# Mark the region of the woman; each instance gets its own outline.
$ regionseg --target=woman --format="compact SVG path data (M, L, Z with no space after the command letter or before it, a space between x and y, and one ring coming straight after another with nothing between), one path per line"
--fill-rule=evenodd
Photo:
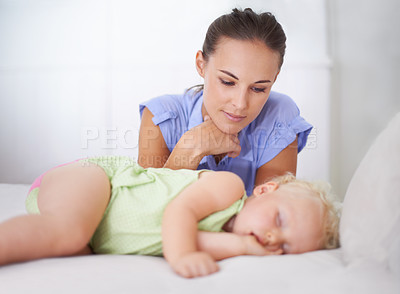
M187 91L182 95L168 95L155 98L140 105L141 121L139 136L139 164L144 167L164 167L172 169L206 169L231 171L240 176L245 183L247 195L251 195L254 186L263 183L274 176L283 174L287 172L296 173L297 153L303 149L312 126L302 118L296 105L288 96L270 91L282 67L286 44L286 36L281 26L272 14L268 13L257 14L248 8L243 11L235 9L229 14L221 16L210 25L203 46L203 50L196 53L196 68L199 74L204 80L204 85Z

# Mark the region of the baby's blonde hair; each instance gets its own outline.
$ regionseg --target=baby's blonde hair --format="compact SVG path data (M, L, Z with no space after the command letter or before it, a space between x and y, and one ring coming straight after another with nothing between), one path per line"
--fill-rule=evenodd
M275 177L269 181L278 183L278 185L290 185L308 190L312 192L311 195L317 197L321 202L324 208L323 229L322 249L333 249L340 246L339 237L339 224L342 206L341 203L336 196L331 191L331 186L328 182L316 181L314 182L297 179L293 174L289 173Z

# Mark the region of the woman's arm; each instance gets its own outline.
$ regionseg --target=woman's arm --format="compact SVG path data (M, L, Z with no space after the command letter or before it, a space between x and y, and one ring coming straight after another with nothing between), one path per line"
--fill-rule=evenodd
M160 128L153 123L152 118L155 116L151 113L146 106L143 111L142 115L140 128L139 133L139 151L138 162L143 168L152 167L158 168L163 167L169 156L170 152L168 148L161 132Z
M215 212L226 208L242 197L244 192L244 185L240 178L233 173L225 172L203 172L199 180L184 189L167 207L164 213L162 227L163 251L164 256L176 272L185 277L191 277L209 274L219 269L212 256L206 252L199 251L197 243L198 228L197 230L198 221Z
M298 147L297 144L297 138L284 149L274 158L270 161L258 168L255 181L255 186L262 184L266 182L272 178L276 176L282 175L287 172L291 172L296 176Z
M240 151L240 143L236 136L222 133L210 119L184 133L171 153L167 146L159 126L157 126L152 122L153 114L145 107L143 111L139 135L139 154L138 163L143 167L164 167L172 169L191 169L195 170L204 156L212 154L213 155L228 153L229 156L234 157L239 155Z

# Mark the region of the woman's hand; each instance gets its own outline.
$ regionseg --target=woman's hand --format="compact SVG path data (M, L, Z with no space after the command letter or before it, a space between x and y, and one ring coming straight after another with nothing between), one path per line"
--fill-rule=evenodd
M218 271L219 269L218 265L215 261L211 256L211 255L205 252L191 252L181 257L173 263L172 262L171 266L176 273L186 278L191 278L203 276L211 274Z
M237 135L231 134L227 134L221 131L207 115L204 122L197 126L191 129L184 134L178 143L180 149L181 148L196 150L196 152L201 158L208 155L213 155L226 154L231 157L237 157L240 153L241 149L240 142Z
M219 130L210 118L207 115L204 122L184 133L174 148L170 153L159 126L154 124L152 120L154 116L146 107L143 111L139 135L139 146L138 163L143 167L163 167L173 169L191 169L195 170L204 156L226 154L231 157L237 157L241 150L240 143L236 135L226 134Z

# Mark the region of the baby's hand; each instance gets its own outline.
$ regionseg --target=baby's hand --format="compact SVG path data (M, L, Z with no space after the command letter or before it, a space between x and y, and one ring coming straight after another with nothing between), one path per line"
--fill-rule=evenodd
M243 236L243 238L246 250L246 254L249 255L255 255L259 256L270 255L279 255L283 253L282 249L278 249L274 251L271 251L257 241L256 237L252 236Z
M208 275L213 273L219 270L218 264L215 261L208 253L204 252L192 252L185 255L178 260L174 264L170 264L176 273L186 278L191 278Z

